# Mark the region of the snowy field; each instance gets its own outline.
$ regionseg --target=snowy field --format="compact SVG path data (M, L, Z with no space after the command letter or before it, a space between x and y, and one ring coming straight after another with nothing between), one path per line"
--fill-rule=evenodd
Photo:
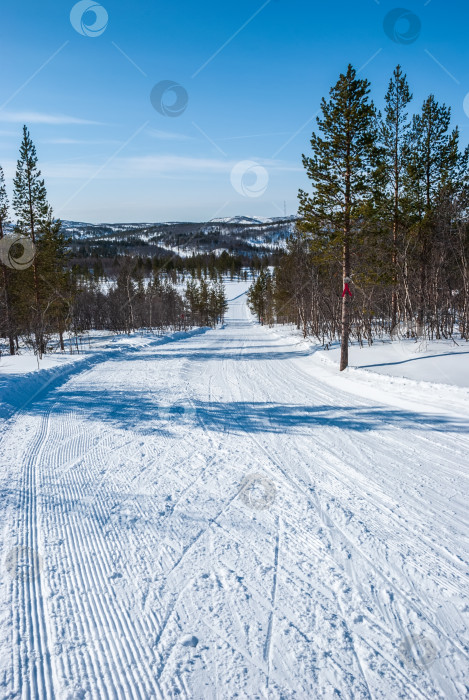
M461 339L432 341L401 338L391 341L377 341L371 346L365 345L361 348L355 343L350 350L349 362L352 368L394 377L408 378L414 380L469 388L469 343ZM338 364L340 355L340 347L335 347L329 352L330 360Z
M225 327L160 339L152 337L100 338L85 355L47 358L38 373L28 358L1 358L0 485L1 542L0 615L0 698L194 698L198 700L234 698L466 698L469 692L467 467L469 460L468 346L429 346L418 353L409 343L351 350L351 369L338 374L336 350L320 351L283 329L261 328L246 308L246 283L226 283L230 305Z

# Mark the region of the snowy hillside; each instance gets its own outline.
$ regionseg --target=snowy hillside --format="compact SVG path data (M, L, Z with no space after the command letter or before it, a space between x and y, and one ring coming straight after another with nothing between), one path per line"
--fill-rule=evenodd
M197 252L208 252L219 249L223 249L242 254L266 253L284 248L288 237L293 232L296 220L295 216L267 218L236 217L220 218L203 223L179 222L124 224L90 224L68 221L62 221L62 229L71 239L75 247L85 240L88 245L106 243L125 247L126 252L136 251L140 255L143 246L148 254L152 254L154 249L170 250L183 256Z

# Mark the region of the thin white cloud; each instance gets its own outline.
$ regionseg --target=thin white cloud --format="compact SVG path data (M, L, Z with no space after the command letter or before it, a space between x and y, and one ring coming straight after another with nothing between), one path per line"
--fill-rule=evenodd
M169 132L160 130L152 129L147 130L147 134L156 139L166 141L184 141L193 140L193 137L188 135L175 132Z
M100 139L92 140L87 140L68 138L55 138L53 139L43 139L39 142L46 144L59 145L96 145L113 144L117 144L122 143L118 140L104 140Z
M276 136L289 135L290 132L283 131L285 132L276 132L256 134L245 135L226 137L222 137L217 139L218 141L222 141L241 140L255 138L260 138Z
M67 125L106 125L101 122L79 118L67 115L39 113L26 111L22 112L14 112L1 110L0 113L0 122L12 123L29 124Z
M125 158L125 166L132 172L136 172L142 174L152 173L156 174L175 173L183 174L196 172L201 173L211 173L226 172L232 169L233 164L224 159L204 158L173 155L148 155Z
M62 162L51 162L44 161L40 163L42 174L46 181L55 179L85 181L91 178L102 180L126 180L142 178L146 179L162 177L169 179L193 179L199 177L221 174L229 174L238 161L221 158L205 158L158 154L141 156L116 158L105 168L99 171L102 164L97 161L93 162L78 162L72 159ZM252 158L258 163L266 168L270 173L277 172L283 172L304 171L301 167L280 161ZM13 176L16 165L16 161L4 161L4 168L6 176Z
M222 158L206 158L190 157L174 155L145 155L147 156L133 157L122 159L122 164L127 172L132 172L142 174L152 173L156 174L177 173L182 175L185 173L197 173L204 174L230 172L234 166L239 161L234 161ZM301 167L291 165L280 161L252 158L259 164L276 171L302 171Z
M42 175L47 179L60 179L87 180L91 178L103 180L119 180L158 177L193 177L195 173L201 175L229 172L234 163L222 160L167 155L150 155L139 157L115 158L108 166L100 171L102 165L98 162L85 162L77 163L70 159L65 162L41 162Z

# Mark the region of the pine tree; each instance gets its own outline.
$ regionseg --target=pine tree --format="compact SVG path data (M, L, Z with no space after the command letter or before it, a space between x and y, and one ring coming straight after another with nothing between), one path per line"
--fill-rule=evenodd
M198 289L197 284L194 279L192 279L187 281L185 293L185 297L187 301L190 310L191 316L191 326L195 320L200 320L199 313L200 304L199 301L199 293Z
M37 256L42 303L47 309L47 315L53 330L58 331L61 350L64 351L64 341L63 336L66 324L66 318L72 303L72 293L71 277L66 268L68 260L66 248L68 242L61 230L61 220L53 220L51 210L49 210L47 221L43 225L38 247Z
M369 99L370 85L367 80L357 79L355 69L349 64L346 74L341 74L337 83L331 90L329 102L323 98L321 105L322 116L316 119L321 136L313 133L311 140L312 157L303 156L303 164L313 184L312 196L300 190L299 197L300 230L314 234L319 241L324 256L336 255L337 248L341 248L343 284L351 276L351 247L354 235L359 227L364 204L371 196L373 189L373 178L378 156L377 141L378 134L377 115L374 105ZM349 298L347 294L342 298L341 331L341 348L340 371L348 366L349 312Z
M199 283L199 292L198 294L199 310L202 317L202 321L203 325L209 325L209 291L207 283L203 277Z
M249 309L257 315L259 321L262 325L266 322L271 323L273 319L273 303L274 295L272 278L268 270L262 269L256 280L249 288L247 297Z
M9 271L6 265L2 265L3 292L5 307L5 316L6 330L9 340L9 345L10 355L15 355L15 347L13 327L13 311L10 296L10 280ZM9 207L3 170L0 165L0 241L5 236L5 226L8 220Z
M410 131L411 123L408 116L407 107L413 98L406 77L399 64L393 73L385 99L385 117L381 124L381 139L383 146L382 170L385 192L386 218L392 222L392 290L391 313L391 332L395 327L397 323L398 302L397 279L397 269L399 242L403 224L403 180L410 156Z
M435 208L438 203L442 190L446 187L455 187L457 179L465 168L467 178L467 156L459 152L459 134L457 129L450 133L451 109L437 102L433 94L424 101L420 114L414 115L411 136L411 154L406 174L406 186L409 206L413 211L415 224L418 261L418 290L417 331L419 336L424 326L429 262L435 230Z
M37 166L37 160L36 150L26 126L23 126L23 138L20 148L20 157L17 162L17 168L14 182L13 207L17 217L16 230L24 236L29 236L36 247L42 231L50 217L50 209L48 204L45 185ZM37 257L34 257L32 266L34 291L33 312L34 319L33 323L36 340L36 347L40 358L45 351L43 315L41 307L41 301L38 264Z
M214 291L216 303L216 313L217 321L223 323L224 316L228 308L228 303L226 297L224 284L221 282L216 282L214 285Z

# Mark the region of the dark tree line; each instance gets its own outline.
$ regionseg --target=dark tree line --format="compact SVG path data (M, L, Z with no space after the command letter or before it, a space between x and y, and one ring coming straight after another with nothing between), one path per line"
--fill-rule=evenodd
M75 338L92 330L108 330L118 333L130 333L136 330L164 331L169 330L186 330L194 326L215 326L223 320L226 309L226 298L223 284L204 280L188 282L184 291L173 284L167 276L159 274L144 278L132 260L122 265L116 281L105 291L96 280L77 282L77 291L73 302L69 329Z
M252 272L258 272L266 263L273 264L274 256L263 258L256 255L251 257L244 255L232 255L224 251L219 255L203 253L195 253L190 256L183 258L178 255L167 252L163 255L135 255L131 253L115 255L112 259L107 256L97 252L95 246L80 245L79 250L72 243L70 255L70 265L75 273L89 279L103 280L108 279L116 279L119 275L120 268L130 260L134 261L139 272L146 276L164 272L173 282L184 281L188 277L200 279L205 278L215 282L227 277L231 279L248 279L248 269Z
M0 167L0 336L7 340L10 354L18 353L22 343L33 348L38 357L54 348L65 349L65 339L73 339L75 348L79 348L79 336L93 329L129 333L138 329L160 330L188 328L195 325L215 325L222 321L226 308L224 288L220 280L219 267L213 264L203 268L198 260L189 270L182 270L182 274L190 274L192 279L185 291L181 285L177 268L168 260L150 261L149 267L142 259L129 256L117 258L113 266L115 275L105 282L104 265L97 258L93 272L73 261L70 243L61 232L61 222L55 219L47 198L46 188L39 169L35 147L25 125L13 187L12 209L15 215L15 225L10 224L10 210L3 172ZM234 260L229 261L235 275Z
M385 99L384 114L379 114L369 96L370 86L367 80L359 79L350 65L331 90L329 99L322 101L317 133L312 134L310 156L303 156L304 167L312 183L312 193L300 192L299 220L296 233L289 240L287 252L276 268L272 279L259 282L251 290L251 306L257 313L262 303L264 317L272 321L297 323L305 335L312 335L324 342L341 338L341 370L347 366L349 339L371 343L377 337L404 335L408 337L445 338L452 337L469 338L469 229L468 222L469 148L460 149L458 128L451 129L451 110L431 95L425 100L419 112L412 116L407 112L413 97L400 65L394 70Z

